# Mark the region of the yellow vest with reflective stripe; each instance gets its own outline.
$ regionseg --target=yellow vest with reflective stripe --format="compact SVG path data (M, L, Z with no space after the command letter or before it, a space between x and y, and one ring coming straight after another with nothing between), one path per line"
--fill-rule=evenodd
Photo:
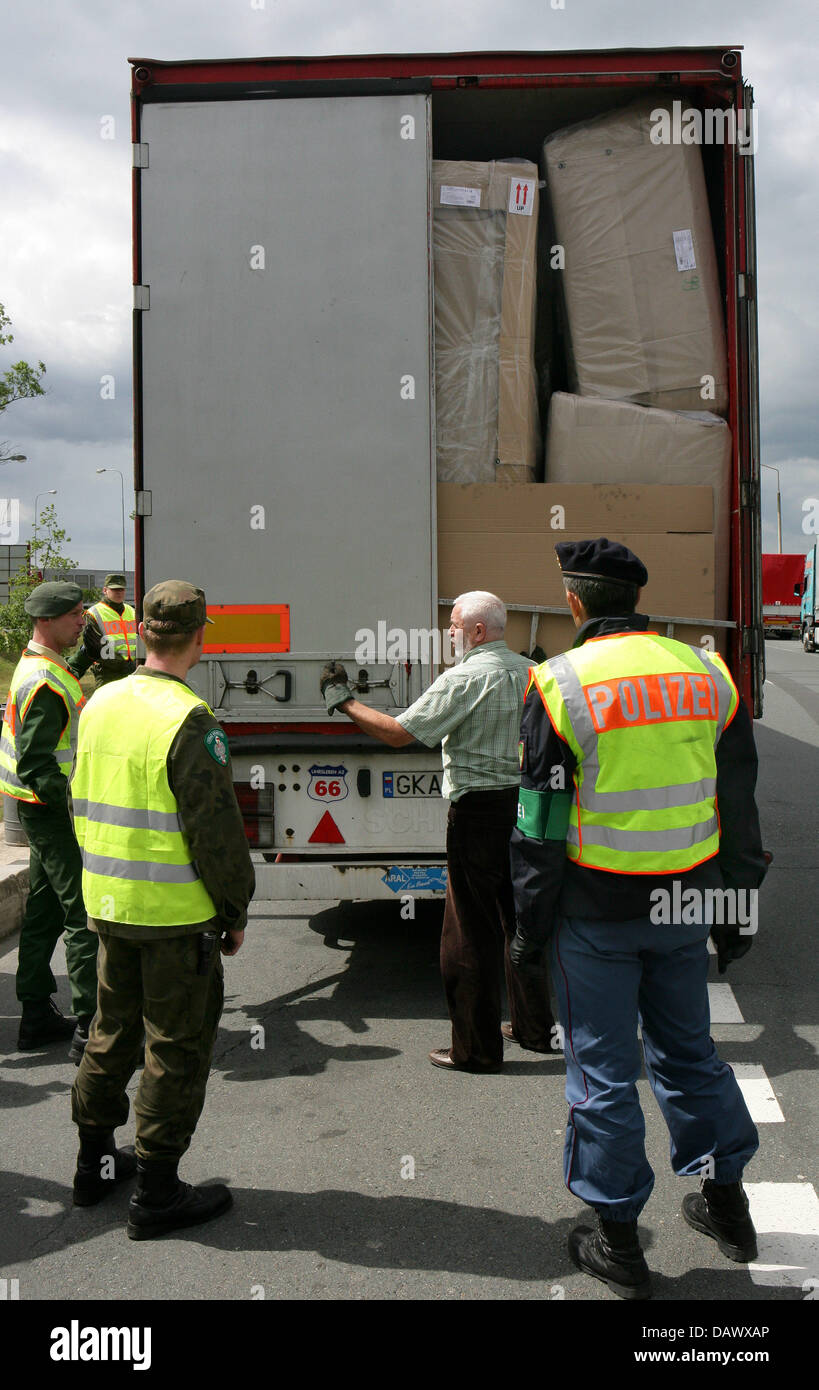
M83 893L88 913L93 917L124 924L165 926L188 925L209 921L217 915L215 907L193 862L167 775L167 757L178 730L193 709L210 707L181 681L154 677L140 671L96 691L80 722L75 770L71 783L75 831L83 857Z
M576 757L575 788L567 836L567 857L581 865L610 872L655 874L685 871L718 853L719 827L716 803L716 743L738 707L739 693L721 656L655 634L626 632L596 638L537 667L532 675L556 732L569 744Z
M89 608L89 612L97 616L102 627L105 639L109 644L109 656L100 658L103 663L111 657L134 660L136 656L136 628L135 611L132 606L125 604L121 616L103 600Z
M24 652L14 672L8 695L0 738L0 789L16 799L36 804L43 804L38 796L21 782L17 774L18 750L17 739L32 701L42 687L47 686L63 699L66 709L66 722L54 753L61 772L68 778L72 766L79 713L86 701L78 680L67 668L39 653Z

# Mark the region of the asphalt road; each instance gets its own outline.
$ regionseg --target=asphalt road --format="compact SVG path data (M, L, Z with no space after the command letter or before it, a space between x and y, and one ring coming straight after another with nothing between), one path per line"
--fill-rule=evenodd
M437 970L440 906L420 903L415 922L400 920L398 903L338 908L256 903L243 951L226 965L226 1004L205 1111L181 1172L188 1181L227 1180L236 1196L233 1211L207 1226L156 1242L130 1243L123 1233L128 1193L120 1190L95 1209L72 1209L69 1192L77 1146L67 1097L75 1070L54 1047L37 1054L16 1054L15 936L0 944L0 1105L4 1135L0 1196L0 1275L21 1299L537 1300L618 1302L605 1286L575 1272L566 1253L566 1233L587 1210L563 1188L561 1162L565 1118L562 1057L530 1055L509 1044L504 1073L485 1077L443 1073L427 1063L428 1049L448 1044L448 1027ZM819 1224L815 1224L815 1091L809 1089L817 1042L814 927L816 912L816 789L819 784L819 659L794 644L769 642L766 714L756 727L760 761L759 798L766 844L777 856L761 894L760 929L751 953L720 980L719 1009L738 1007L742 1021L714 1022L712 1035L761 1108L759 1153L745 1174L761 1233L757 1266L730 1265L713 1243L689 1230L679 1214L680 1198L697 1183L675 1178L668 1164L668 1136L645 1079L639 1083L656 1186L640 1226L658 1300L731 1301L799 1301L819 1291ZM56 956L62 1006L69 1006L63 959ZM131 1123L118 1136L126 1144L134 1137Z

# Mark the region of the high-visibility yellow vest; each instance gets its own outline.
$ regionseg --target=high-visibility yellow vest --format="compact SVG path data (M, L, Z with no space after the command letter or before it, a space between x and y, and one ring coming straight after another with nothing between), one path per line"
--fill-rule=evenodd
M719 852L719 827L716 802L716 743L738 708L739 694L722 657L653 633L627 632L589 639L582 646L539 665L532 674L555 731L571 748L578 762L567 835L567 857L581 865L610 872L655 874L686 871Z
M89 609L89 613L96 615L102 628L105 640L109 643L108 655L100 657L102 662L116 658L135 660L137 647L135 611L132 606L125 604L121 615L102 599Z
M16 799L35 804L43 804L33 790L21 782L17 774L18 752L17 740L32 701L42 686L47 686L63 699L66 710L66 720L54 753L61 772L68 778L73 761L79 715L86 701L79 682L72 672L43 654L25 651L14 671L6 704L0 740L0 790Z
M83 857L83 893L88 913L93 917L125 924L168 926L196 924L214 919L217 911L193 861L167 775L167 756L178 730L193 709L210 707L183 682L157 678L139 671L97 691L84 712L80 724L75 768L71 783L75 831Z

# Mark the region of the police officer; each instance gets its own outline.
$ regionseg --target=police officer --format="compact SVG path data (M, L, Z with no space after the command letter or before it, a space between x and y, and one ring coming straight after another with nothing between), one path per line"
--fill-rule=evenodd
M34 620L33 634L14 672L7 699L0 743L0 787L17 802L20 822L30 844L30 887L21 930L16 987L23 1008L17 1049L30 1050L74 1037L70 1057L78 1062L87 1033L87 1025L96 1008L96 937L88 930L81 883L82 864L69 813L67 790L79 715L86 699L78 682L94 658L84 646L68 661L62 654L74 647L83 629L82 591L75 583L49 582L37 586L25 601L25 610ZM50 964L56 942L63 931L73 1007L77 1018L65 1018L52 1000L56 985Z
M72 792L75 826L83 857L83 888L92 926L99 936L99 1008L72 1093L72 1113L81 1138L74 1188L74 1204L95 1205L115 1183L132 1172L127 1153L116 1154L113 1131L128 1118L126 1088L136 1064L144 1027L145 1063L135 1099L137 1187L129 1208L128 1236L143 1240L216 1217L232 1203L224 1185L195 1189L179 1180L177 1170L200 1116L223 999L222 954L234 956L241 946L255 878L233 783L226 737L205 701L186 684L185 675L200 659L207 619L204 593L186 582L166 580L145 594L140 632L148 652L144 668L96 693L81 718Z
M136 621L134 607L125 603L125 575L119 571L106 575L102 599L87 610L85 644L97 657L93 667L96 689L132 673L136 668Z
M519 969L538 959L549 936L565 1045L569 1115L564 1160L566 1186L596 1211L597 1229L580 1226L568 1238L574 1265L628 1299L650 1297L650 1276L637 1236L637 1220L654 1186L644 1147L644 1124L635 1083L641 1067L636 1026L641 1025L646 1072L671 1134L671 1162L677 1175L702 1177L701 1192L684 1197L682 1214L690 1226L716 1240L722 1253L739 1262L756 1258L756 1237L740 1178L759 1143L756 1131L732 1071L718 1056L709 1034L707 970L708 903L724 890L756 890L766 870L754 797L757 763L750 718L721 657L649 631L648 619L634 611L648 571L628 548L603 538L555 546L577 635L572 649L534 669L522 718L523 761L519 816L511 851L518 926L510 954ZM745 911L713 930L721 970L749 949L753 938L742 933Z

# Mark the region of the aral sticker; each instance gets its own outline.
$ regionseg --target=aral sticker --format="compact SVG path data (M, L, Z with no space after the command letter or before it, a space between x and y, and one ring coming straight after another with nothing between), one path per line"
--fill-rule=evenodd
M227 766L230 759L229 751L225 735L219 730L214 729L208 732L204 740L206 749L213 760L222 766Z

